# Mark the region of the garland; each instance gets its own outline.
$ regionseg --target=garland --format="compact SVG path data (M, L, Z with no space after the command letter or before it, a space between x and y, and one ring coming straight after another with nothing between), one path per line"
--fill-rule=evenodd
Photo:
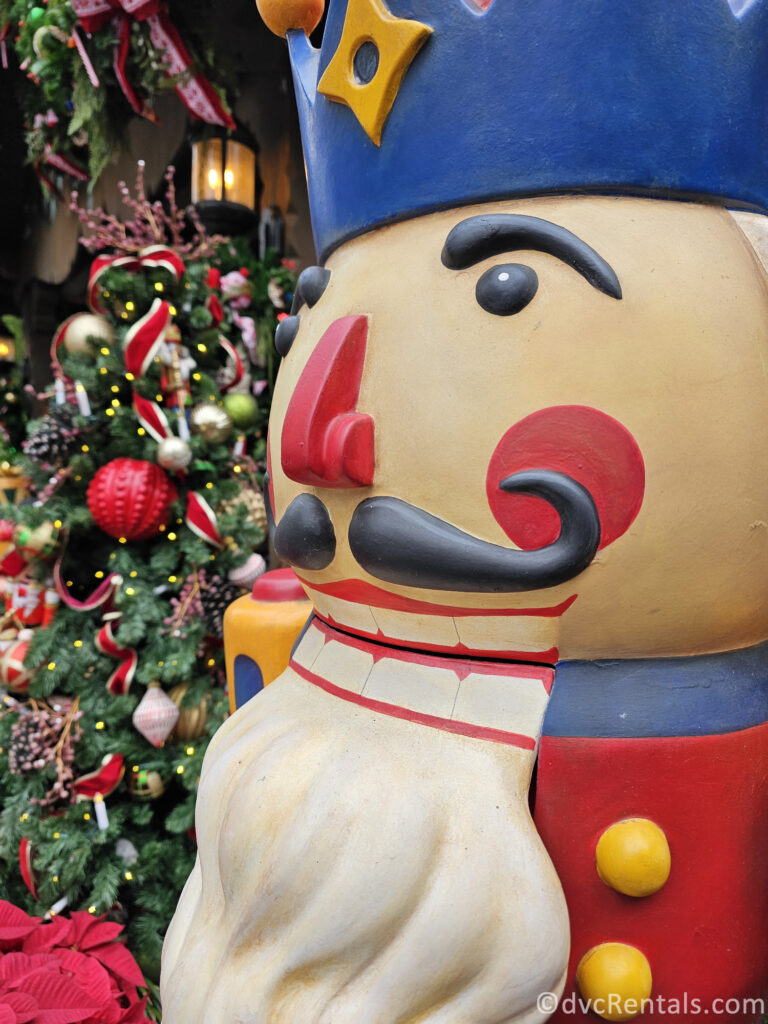
M62 173L79 180L95 182L122 141L125 126L134 115L157 121L154 106L162 93L173 88L193 119L235 128L224 94L228 84L221 71L232 63L216 52L210 42L210 7L201 0L183 4L178 0L0 0L0 68L8 68L13 52L26 78L22 85L21 105L24 111L28 157L43 185L55 191L52 172ZM197 31L206 39L205 45L198 43Z

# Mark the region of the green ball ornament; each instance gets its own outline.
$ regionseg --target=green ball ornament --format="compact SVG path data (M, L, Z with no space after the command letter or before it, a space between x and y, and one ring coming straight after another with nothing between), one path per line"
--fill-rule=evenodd
M29 12L27 18L27 23L31 30L34 31L41 26L45 17L45 12L44 8L35 6Z
M235 426L242 429L254 426L258 421L259 410L257 401L252 395L241 393L227 394L223 399L223 405Z

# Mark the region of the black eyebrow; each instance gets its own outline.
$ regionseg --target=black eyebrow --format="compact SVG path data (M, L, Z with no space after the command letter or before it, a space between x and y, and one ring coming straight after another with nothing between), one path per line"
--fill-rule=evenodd
M524 215L497 214L470 217L457 224L448 234L441 256L442 262L448 269L463 270L485 259L509 252L524 250L540 251L554 256L573 268L598 290L616 299L622 299L621 286L614 270L594 249L567 229L543 219Z

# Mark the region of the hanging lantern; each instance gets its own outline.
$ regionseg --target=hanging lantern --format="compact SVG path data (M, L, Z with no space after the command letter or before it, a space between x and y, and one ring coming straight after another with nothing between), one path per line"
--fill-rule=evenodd
M257 170L258 144L250 132L240 125L234 133L224 129L207 126L191 135L192 164L191 197L205 226L210 232L228 235L246 235L258 225L257 212L262 185Z

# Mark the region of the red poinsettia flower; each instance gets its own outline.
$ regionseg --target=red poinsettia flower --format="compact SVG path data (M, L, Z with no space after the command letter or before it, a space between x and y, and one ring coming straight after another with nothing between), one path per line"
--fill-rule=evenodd
M220 287L221 277L220 271L214 267L209 268L209 269L205 279L207 286L213 289L217 289Z
M0 995L0 1024L150 1024L145 1013L147 998L139 998L137 986L145 986L144 978L133 957L118 938L123 926L85 912L74 912L69 918L57 917L45 923L0 899L0 950Z
M220 323L224 317L224 312L221 303L215 294L211 294L208 298L206 305L213 319L216 324Z

